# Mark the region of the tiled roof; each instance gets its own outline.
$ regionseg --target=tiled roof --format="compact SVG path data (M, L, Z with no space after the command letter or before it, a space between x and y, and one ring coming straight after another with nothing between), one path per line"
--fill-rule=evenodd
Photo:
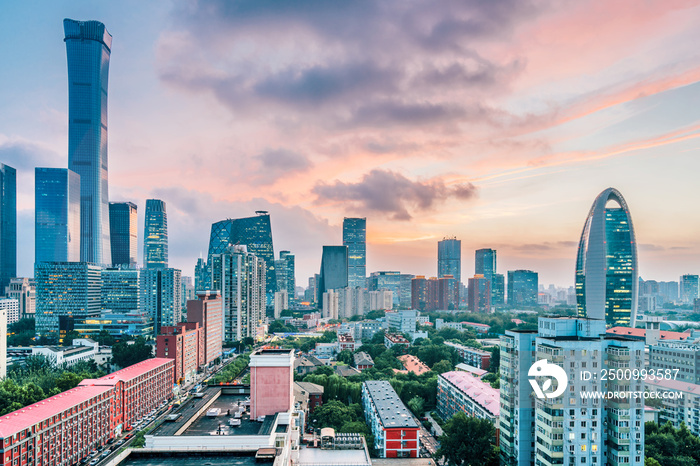
M646 334L646 330L645 329L616 326L607 330L607 333L622 336L628 336L640 338L645 338ZM660 331L660 340L686 340L690 337L690 333L667 331Z
M500 390L492 388L490 384L483 382L470 374L462 371L453 371L444 373L439 376L445 379L479 405L496 417L498 417L500 412Z
M296 385L305 391L309 394L324 394L324 387L320 385L308 382L295 382Z
M658 388L674 390L689 393L696 395L700 395L700 385L690 383L678 380L665 380L667 379L659 380L650 380L650 378L645 379L645 384L653 386Z
M371 357L368 353L362 351L354 354L354 360L355 366L364 365L374 365L374 363Z
M417 375L421 375L425 373L430 371L430 368L420 361L416 356L410 355L404 355L398 357L408 372L414 373Z
M486 370L480 369L470 365L464 363L460 363L455 366L457 370L459 370L471 373L477 376L478 377L480 377L486 374L487 372Z
M400 399L388 381L366 381L364 383L371 398L384 428L410 427L414 428L418 427L412 415Z

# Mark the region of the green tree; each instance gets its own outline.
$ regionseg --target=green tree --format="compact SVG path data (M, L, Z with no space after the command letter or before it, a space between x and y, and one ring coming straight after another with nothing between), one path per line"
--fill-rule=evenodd
M65 371L57 377L56 382L56 387L62 392L68 390L77 386L84 378L75 373L69 371Z
M644 466L661 466L661 464L656 460L652 458L646 457L645 456Z
M354 362L353 354L351 351L347 350L343 350L337 355L336 360L343 363L350 365Z
M498 374L500 366L500 346L494 346L491 350L492 355L491 356L489 364L489 372Z
M76 330L72 330L68 332L67 332L63 339L63 346L70 346L74 343L73 342L74 339L78 339L82 337L79 332L75 331Z
M451 361L447 360L441 360L433 365L432 370L434 372L437 374L440 374L454 370L454 366Z
M139 337L131 344L124 342L119 342L114 345L112 349L112 359L113 363L120 367L124 368L153 357L153 349L151 345L147 343L144 337Z
M440 446L434 457L439 461L445 461L448 466L498 466L498 449L495 445L496 435L495 428L489 420L468 417L462 412L458 412L443 426L444 434L439 437Z
M332 400L316 408L311 416L312 425L316 428L321 428L330 427L339 430L347 423L357 421L355 411L348 406L337 400Z
M423 416L425 403L424 399L417 395L411 398L407 404L409 408L416 416L421 417Z
M96 340L100 346L113 346L116 342L115 338L106 330L103 330L97 335Z
M652 459L664 466L688 466L700 464L700 439L689 431L684 423L677 429L669 422L661 426L648 421L645 425L645 455L646 459Z

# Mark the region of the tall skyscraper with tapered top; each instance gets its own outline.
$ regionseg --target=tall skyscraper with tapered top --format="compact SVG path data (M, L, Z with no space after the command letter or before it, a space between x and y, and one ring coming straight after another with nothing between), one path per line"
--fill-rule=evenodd
M16 211L16 169L0 163L0 290L4 290L10 283L10 279L16 277L17 273L17 247L16 224L17 220Z
M80 261L99 264L111 263L110 230L109 226L107 124L108 78L112 39L104 24L97 21L78 21L64 18L65 39L67 55L69 91L69 133L68 168L80 176L81 198L80 244Z
M343 225L343 245L348 247L348 286L352 288L358 287L362 288L366 288L366 218L344 218Z
M156 199L148 199L146 202L146 208L144 226L144 266L147 268L168 268L168 239L167 220L166 205L164 201Z

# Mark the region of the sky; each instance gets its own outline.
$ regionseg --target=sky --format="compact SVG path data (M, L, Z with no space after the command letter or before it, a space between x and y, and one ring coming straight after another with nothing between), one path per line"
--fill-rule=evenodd
M113 36L109 83L109 200L137 203L141 237L146 198L164 199L168 210L170 265L192 276L196 259L207 251L211 223L224 219L250 216L260 209L271 213L275 249L296 253L298 286L319 269L322 245L342 244L342 218L356 216L367 217L367 271L392 270L430 276L437 274L437 241L447 236L462 239L462 277L474 274L474 249L497 248L499 272L523 268L539 272L541 284L573 285L576 249L585 218L596 196L607 187L617 187L629 204L639 248L640 274L644 279L677 280L680 274L700 272L700 39L700 2L667 0L500 0L410 1L239 0L126 2L31 1L3 4L0 27L0 161L18 169L18 275L32 277L34 252L34 166L67 167L67 74L62 19L101 20Z

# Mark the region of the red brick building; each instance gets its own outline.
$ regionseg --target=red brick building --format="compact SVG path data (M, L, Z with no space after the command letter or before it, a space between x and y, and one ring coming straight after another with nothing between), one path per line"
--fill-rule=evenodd
M204 333L204 364L210 364L222 355L223 323L223 311L221 295L218 291L197 291L197 300L189 300L187 303L187 314L188 322L197 322Z
M67 464L75 464L122 431L125 420L131 415L125 415L124 409L128 407L132 413L146 413L163 401L172 398L172 383L173 361L161 359L150 359L99 379L85 380L77 387L16 411L0 417L0 466L57 466Z
M161 327L161 332L156 338L156 356L159 358L166 358L175 360L174 382L179 384L193 381L199 367L205 365L204 340L204 333L197 322L188 322L186 323L180 323L176 326L165 326Z

